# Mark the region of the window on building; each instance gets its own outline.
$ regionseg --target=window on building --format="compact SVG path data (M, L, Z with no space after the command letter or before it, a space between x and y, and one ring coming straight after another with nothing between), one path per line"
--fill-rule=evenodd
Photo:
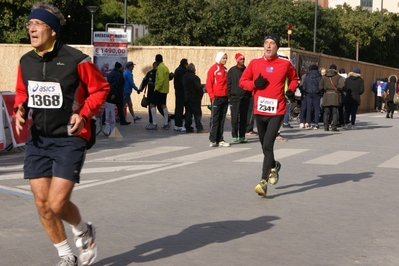
M361 7L372 8L372 2L374 1L370 0L361 0L360 3Z

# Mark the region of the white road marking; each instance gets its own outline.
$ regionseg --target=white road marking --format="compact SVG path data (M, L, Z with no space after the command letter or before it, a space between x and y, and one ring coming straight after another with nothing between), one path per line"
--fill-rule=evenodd
M218 147L214 148L209 149L211 150L196 153L182 156L178 157L169 158L162 161L183 162L197 162L202 160L209 159L220 156L222 156L233 153L239 152L250 149L251 148L242 148L222 147Z
M386 161L383 163L377 166L377 167L392 168L399 168L399 165L398 161L399 159L399 155L398 155L396 156L395 156L387 161Z
M137 177L144 175L151 174L158 172L161 172L166 170L175 168L182 167L192 164L191 162L187 162L179 164L173 165L172 165L155 169L154 169L147 171L128 175L116 178L101 181L89 184L82 185L78 186L75 187L74 190L78 190L90 187L112 183Z
M291 156L308 151L308 149L279 149L273 152L276 160ZM254 162L256 163L263 162L264 155L262 154L258 154L260 155L257 155L234 161L237 162Z
M315 159L303 162L303 163L310 164L332 165L337 165L339 164L361 156L369 153L370 152L366 152L346 151L339 151L323 156L319 157Z
M177 151L190 148L190 147L168 146L162 146L156 148L138 151L128 153L124 153L117 155L110 156L96 159L87 160L86 162L110 161L120 161L118 160L127 161L131 161L133 160L147 157L166 153Z

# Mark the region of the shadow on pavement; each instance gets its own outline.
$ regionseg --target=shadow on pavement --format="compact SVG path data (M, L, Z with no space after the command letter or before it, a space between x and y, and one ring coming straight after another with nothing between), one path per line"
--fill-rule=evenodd
M280 196L304 192L312 189L334 185L352 181L353 182L358 182L363 179L370 178L373 176L374 172L362 172L364 173L350 174L345 173L341 174L323 175L319 175L319 179L312 180L302 183L298 184L294 184L283 186L277 187L274 189L285 189L295 187L299 187L298 189L270 196L267 196L267 198L274 198Z
M175 235L171 235L144 243L137 246L133 249L127 252L103 259L93 265L103 265L124 266L134 262L139 263L152 261L191 251L213 243L221 243L229 241L270 229L274 225L270 222L280 219L275 216L263 216L250 220L241 220L223 221L193 225L187 228Z

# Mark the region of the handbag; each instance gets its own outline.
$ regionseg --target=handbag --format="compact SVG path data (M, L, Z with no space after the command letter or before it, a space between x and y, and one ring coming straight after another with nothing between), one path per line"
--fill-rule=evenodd
M146 95L146 90L145 88L143 95L143 97L141 101L141 105L143 108L147 108L149 104L148 101L148 99Z
M389 90L385 90L383 94L381 96L384 101L388 100L389 96Z
M393 103L397 105L399 104L399 94L396 92L393 99Z
M329 77L330 82L334 89L338 95L338 104L341 105L342 103L342 96L338 89L336 87L334 83L333 82L331 77Z

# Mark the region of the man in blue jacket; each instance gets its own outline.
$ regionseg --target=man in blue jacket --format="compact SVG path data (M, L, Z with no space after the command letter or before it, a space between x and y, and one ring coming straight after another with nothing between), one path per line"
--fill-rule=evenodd
M132 72L135 65L132 61L130 61L126 63L124 73L123 71L123 76L125 81L124 88L124 97L123 102L124 100L124 106L128 105L129 111L133 118L134 122L135 123L139 121L142 117L135 116L133 109L133 104L131 99L131 95L133 88L139 94L140 92L137 86L135 85Z

